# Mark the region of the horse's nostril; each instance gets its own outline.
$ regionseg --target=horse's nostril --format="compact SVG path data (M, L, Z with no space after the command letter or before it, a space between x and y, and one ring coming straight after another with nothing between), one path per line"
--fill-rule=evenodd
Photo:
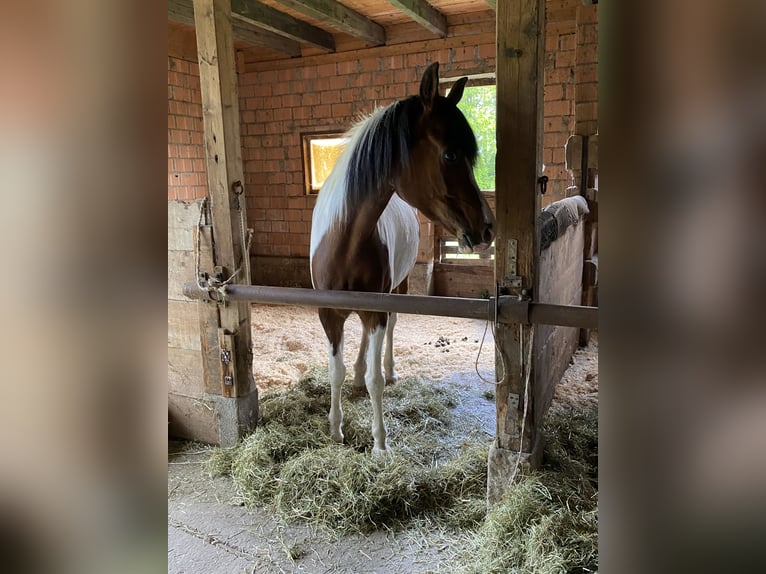
M492 224L490 222L485 229L484 233L483 238L486 243L490 243L493 240L494 236L494 229Z

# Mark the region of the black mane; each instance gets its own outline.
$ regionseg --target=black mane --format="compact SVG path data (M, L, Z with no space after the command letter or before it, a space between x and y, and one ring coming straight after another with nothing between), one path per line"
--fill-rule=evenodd
M395 173L409 167L411 151L415 144L414 137L415 126L425 109L419 96L411 96L387 106L368 119L366 125L359 125L356 129L362 130L358 135L348 164L346 182L346 200L347 212L351 212L370 195L379 195L390 187ZM460 110L445 97L439 97L433 113L442 118L445 128L444 139L449 149L463 153L473 167L477 156L478 149L474 134Z

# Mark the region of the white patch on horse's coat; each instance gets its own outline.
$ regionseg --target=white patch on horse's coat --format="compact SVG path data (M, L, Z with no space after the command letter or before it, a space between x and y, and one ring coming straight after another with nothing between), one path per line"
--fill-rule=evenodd
M370 398L373 412L372 431L374 442L372 453L378 455L387 453L389 450L386 444L386 431L383 419L382 403L384 380L381 368L381 354L386 329L382 326L378 326L369 333L369 339L367 355L367 367L365 381Z
M345 211L349 164L353 151L364 133L374 128L381 118L385 108L380 108L351 128L347 134L350 140L321 189L313 211L310 248L310 260L312 260L322 239L334 225L344 223L348 217ZM419 240L419 224L415 210L395 193L378 221L377 229L383 243L388 248L389 262L392 280L391 289L397 287L407 276L414 266L416 259ZM316 287L313 275L313 265L310 265L313 286Z
M398 378L394 368L393 341L393 333L398 317L396 313L390 313L386 333L385 345L384 366L385 381L386 385L392 384L396 383Z

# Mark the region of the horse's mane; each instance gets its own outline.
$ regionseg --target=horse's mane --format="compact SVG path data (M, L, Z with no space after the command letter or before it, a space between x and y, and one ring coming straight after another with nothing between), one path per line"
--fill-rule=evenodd
M325 213L322 219L344 219L371 196L379 196L389 189L397 172L409 168L411 151L415 144L415 125L425 109L419 96L411 96L378 109L355 124L346 134L349 142L323 187L324 201L316 206ZM450 149L461 151L473 166L478 150L474 134L465 118L455 105L442 96L436 103L437 115L444 119L444 141Z
M424 109L419 97L413 96L378 109L351 128L348 133L351 138L349 149L350 155L346 173L346 202L347 212L353 211L352 206L358 205L371 194L377 195L391 185L395 171L408 168L412 141L412 126Z

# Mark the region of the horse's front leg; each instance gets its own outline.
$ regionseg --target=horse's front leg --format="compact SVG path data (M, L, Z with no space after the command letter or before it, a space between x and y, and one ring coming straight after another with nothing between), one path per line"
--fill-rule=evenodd
M394 368L393 343L393 333L397 320L397 314L392 312L389 315L388 323L386 331L384 364L385 380L385 385L394 385L398 380L398 376Z
M369 338L366 327L363 327L358 356L354 368L354 379L352 387L352 397L355 398L361 397L366 394L365 379L367 364L366 359Z
M372 432L374 443L372 451L373 455L380 455L390 452L386 442L386 431L383 419L382 403L384 384L385 383L381 367L382 350L386 328L385 313L383 318L377 326L373 327L369 334L369 340L367 356L367 368L365 378L366 387L371 400L373 414L372 427Z
M342 385L345 379L346 369L343 360L343 339L341 335L340 344L336 348L332 344L328 344L329 354L329 379L331 387L331 402L329 415L330 431L330 435L333 440L338 443L343 443L344 437L341 429L342 425L343 415L341 404L341 391Z

